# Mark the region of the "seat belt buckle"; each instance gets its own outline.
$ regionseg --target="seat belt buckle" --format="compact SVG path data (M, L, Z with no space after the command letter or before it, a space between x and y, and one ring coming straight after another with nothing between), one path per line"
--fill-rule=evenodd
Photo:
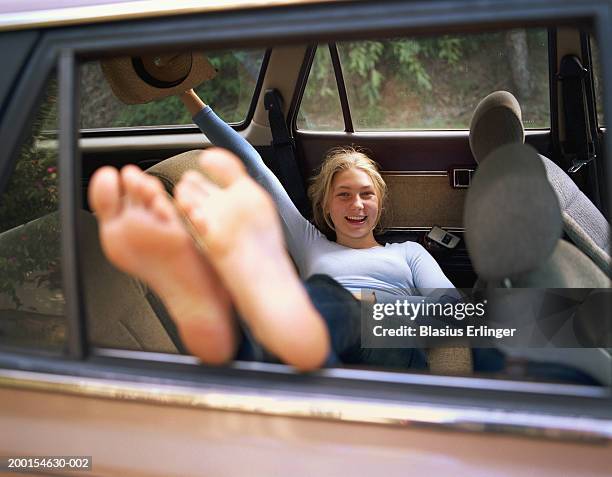
M578 172L582 167L590 163L594 160L596 156L592 156L585 160L572 159L572 164L569 168L567 172L570 174L574 174Z
M588 153L586 159L579 159L577 155L573 155L572 159L571 164L567 172L570 174L574 174L578 172L581 168L590 163L594 161L597 157L593 144L589 143L587 146Z

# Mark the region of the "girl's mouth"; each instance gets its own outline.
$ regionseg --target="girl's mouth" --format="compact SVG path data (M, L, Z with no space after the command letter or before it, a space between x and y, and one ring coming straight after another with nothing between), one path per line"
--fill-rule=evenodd
M366 222L367 218L367 216L346 216L345 218L349 223L359 225L357 224L362 224Z

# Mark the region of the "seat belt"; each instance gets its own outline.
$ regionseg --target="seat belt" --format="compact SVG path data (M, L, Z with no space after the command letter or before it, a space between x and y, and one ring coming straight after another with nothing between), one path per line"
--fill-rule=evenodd
M586 81L588 77L588 70L583 67L579 59L572 55L566 55L561 61L558 78L562 83L562 92L564 108L564 117L566 136L566 142L561 146L568 173L573 174L577 172L584 166L592 162L596 158L595 145L592 134L587 101Z
M310 204L307 198L303 180L299 170L295 156L295 144L294 140L291 136L284 117L282 106L282 98L279 92L275 89L270 89L265 92L264 99L265 108L268 112L269 122L272 134L272 145L275 153L277 168L279 179L293 202L302 215L307 219L310 215Z

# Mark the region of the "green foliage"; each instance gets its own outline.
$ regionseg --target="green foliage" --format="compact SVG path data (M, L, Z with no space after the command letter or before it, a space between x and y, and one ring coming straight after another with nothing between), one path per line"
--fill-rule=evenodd
M420 54L424 54L424 45L417 41L413 40L397 40L390 43L393 54L399 66L398 71L402 78L411 78L413 83L421 90L430 91L432 88L430 77L419 57Z
M214 108L217 113L227 122L236 123L244 120L251 101L256 82L260 71L263 57L263 51L257 50L255 51L236 51L209 55L209 59L212 65L217 69L218 73L214 79L205 83L196 89L197 93Z
M41 132L42 127L56 122L49 117L55 116L56 92L56 83L52 81L49 88L49 93L46 100L42 103L32 129L32 136L23 144L19 158L5 190L0 199L0 231L4 231L58 209L58 188L57 151L54 141L48 138L45 142Z
M44 127L54 127L56 123L56 81L50 80L47 97L41 106L33 127L33 134L22 146L21 153L7 186L0 198L0 281L0 293L6 294L12 298L17 307L22 306L15 291L24 283L29 281L38 285L58 289L61 285L59 251L59 225L57 214L47 215L58 210L58 186L57 151L53 140L42 136L40 131ZM44 216L44 220L37 220L27 225L22 225Z
M333 69L329 51L326 45L320 45L317 49L313 64L313 68L308 79L307 87L305 93L307 102L319 96L326 97L337 96L337 88L335 76L329 72Z
M431 78L427 68L427 59L436 58L450 65L456 65L462 57L462 38L458 37L443 36L439 38L419 39L396 39L382 42L378 41L349 43L341 45L341 49L346 76L360 83L357 89L359 100L372 107L379 101L382 86L385 79L411 83L418 91L426 92L432 90Z
M448 35L437 37L407 38L360 42L337 43L354 125L359 129L450 128L466 129L473 108L484 96L495 90L504 89L520 95L513 74L516 59L512 59L509 49L509 31L473 35ZM337 98L338 94L327 45L320 45L312 67L302 106L308 125L317 128L342 120ZM528 53L520 59L528 65L535 87L530 98L522 104L526 124L531 127L548 127L547 33L545 29L528 29L527 33Z
M359 111L362 125L366 124L376 128L386 115L384 106L380 104L382 94L385 83L398 84L407 84L414 90L426 95L433 89L430 73L431 59L436 59L452 67L463 57L464 40L459 37L444 36L439 38L423 39L396 39L384 41L373 41L342 43L338 45L346 87L348 88L353 112ZM335 78L327 45L319 45L312 68L302 104L302 109L307 108L308 114L318 126L337 122L338 111L336 99L338 95Z
M343 66L351 76L359 78L359 84L358 89L362 97L366 99L367 103L371 105L375 103L380 97L380 88L385 75L377 68L377 64L380 60L385 50L385 45L381 42L372 41L370 42L364 42L354 43L347 49L345 59Z
M0 294L7 294L12 300L18 310L23 305L17 293L27 283L53 290L61 290L60 229L59 218L56 212L11 230L2 234L0 256Z

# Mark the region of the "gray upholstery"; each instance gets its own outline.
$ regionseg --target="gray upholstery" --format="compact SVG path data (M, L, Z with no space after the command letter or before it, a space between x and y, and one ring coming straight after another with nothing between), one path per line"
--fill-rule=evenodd
M522 275L516 275L512 281L514 287L521 287L572 288L610 288L610 279L597 267L576 247L564 240L559 240L551 256L536 268Z
M485 162L479 167L467 196L464 212L465 238L475 270L480 279L487 281L497 281L526 273L536 268L550 257L561 234L561 216L556 196L548 182L541 162L537 160L537 153L528 146L520 144L508 144L494 151Z
M607 274L611 274L610 245L610 226L602 214L565 172L552 161L544 156L538 155L544 165L548 179L557 195L562 213L563 229L569 238ZM511 94L504 91L497 91L487 96L478 104L473 115L470 128L470 146L475 159L481 165L496 148L507 144L516 143L523 144L525 136L521 118L521 111L517 99Z
M560 204L565 232L575 245L591 258L606 274L611 275L610 243L611 239L610 226L603 215L559 166L545 156L539 155L544 164L548 178L557 194Z
M494 287L510 285L528 293L528 288L609 288L611 284L606 274L575 246L560 239L561 231L561 213L555 196L547 180L545 169L540 161L535 160L536 152L528 146L520 144L509 144L491 153L477 171L466 201L466 244L476 272L481 280L480 286ZM500 349L509 357L540 362L548 362L567 365L581 370L605 385L611 385L612 358L605 348L519 348L499 345ZM515 296L513 302L505 304L505 311L519 317L525 307Z
M470 127L469 142L472 153L476 161L480 163L493 151L504 144L524 142L524 131L520 106L515 97L506 91L496 91L485 97L477 106L472 116Z
M578 288L585 287L610 287L609 279L589 258L574 246L560 239L562 231L561 214L557 197L547 179L545 169L537 158L537 153L529 146L521 144L507 144L491 153L476 173L466 201L464 222L466 226L465 241L476 272L481 281L495 285L508 278L514 287Z

